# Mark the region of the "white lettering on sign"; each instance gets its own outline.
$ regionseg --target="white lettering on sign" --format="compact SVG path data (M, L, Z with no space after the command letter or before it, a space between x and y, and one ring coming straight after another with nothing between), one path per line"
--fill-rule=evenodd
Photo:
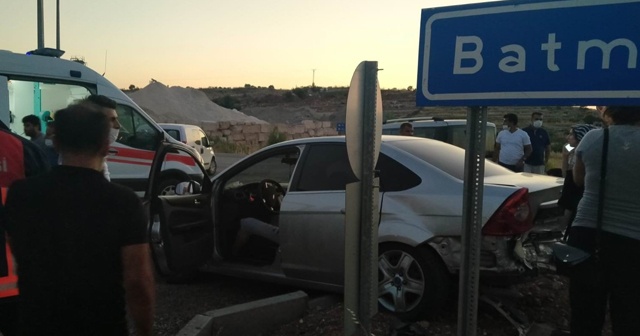
M456 41L454 59L453 74L474 74L480 71L484 65L484 60L482 54L484 44L481 38L477 36L456 36ZM628 57L627 68L634 69L637 67L637 48L634 42L628 39L620 38L607 43L601 40L578 41L577 62L577 70L584 70L586 54L589 49L596 48L602 52L602 63L601 70L609 69L611 52L616 47L625 47L628 51ZM523 46L516 44L504 45L501 49L503 55L510 53L514 53L514 55L507 55L500 60L498 66L501 71L507 73L526 72L526 51ZM562 43L556 41L556 33L550 33L546 42L541 44L541 50L546 51L547 59L547 68L551 71L559 71L560 69L556 62L556 51L562 49ZM473 61L472 66L462 66L463 60L469 60Z
M548 42L541 45L541 50L547 50L547 68L551 71L559 71L560 69L556 63L555 65L555 50L561 49L563 43L556 42L556 33L548 34Z
M526 54L525 50L522 46L515 44L504 46L501 49L502 53L505 54L509 52L515 52L517 55L517 57L509 56L503 58L499 63L499 67L502 71L507 73L524 72L526 69Z
M483 47L483 42L478 36L458 36L456 39L453 74L473 74L479 71L483 65L483 60L481 54ZM462 59L471 59L475 61L475 65L471 67L462 67ZM468 51L464 51L463 48L465 44L471 44L475 45L475 49Z
M633 42L627 39L620 38L610 42L608 44L600 40L580 41L578 45L578 50L577 69L581 70L585 69L585 59L587 50L593 47L601 49L603 55L602 60L602 69L609 69L610 57L611 52L614 47L621 46L627 47L629 55L628 59L627 68L631 69L635 69L637 64L637 47Z

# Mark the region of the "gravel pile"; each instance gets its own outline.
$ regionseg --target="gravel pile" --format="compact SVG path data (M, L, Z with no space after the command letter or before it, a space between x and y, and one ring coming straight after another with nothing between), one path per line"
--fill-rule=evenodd
M216 104L209 99L204 92L193 88L173 87L169 87L159 82L152 82L142 89L127 94L157 122L165 122L187 124L199 124L203 121L217 122L224 121L233 121L241 123L255 123L259 124L267 122L245 114L236 110L227 109Z

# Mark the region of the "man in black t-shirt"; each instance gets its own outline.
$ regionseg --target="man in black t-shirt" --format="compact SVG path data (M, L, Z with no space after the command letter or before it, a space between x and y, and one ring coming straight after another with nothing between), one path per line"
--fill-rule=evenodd
M84 104L71 106L56 113L54 145L62 157L63 165L54 167L50 173L14 183L9 190L6 205L6 228L18 264L20 297L19 308L19 331L21 335L128 335L125 303L139 335L151 335L154 300L154 284L147 242L145 213L137 196L130 190L106 181L100 172L109 144L108 137L110 125L106 116L93 106Z

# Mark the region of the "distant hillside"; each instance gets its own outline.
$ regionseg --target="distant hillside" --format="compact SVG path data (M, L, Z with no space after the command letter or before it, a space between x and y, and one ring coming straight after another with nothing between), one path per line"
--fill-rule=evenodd
M215 88L201 89L211 99L219 105L229 108L234 108L246 114L271 123L283 123L296 124L304 120L315 120L337 122L345 121L348 88L296 88L292 90L284 90L269 88L246 87L244 88ZM504 113L514 113L519 116L521 127L528 126L532 112L537 111L544 113L544 127L548 130L552 138L552 146L555 151L560 151L561 146L565 143L565 137L571 125L584 122L585 117L590 121L597 117L597 111L583 107L557 106L520 106L516 107L488 107L488 120L501 127ZM384 120L389 119L425 116L448 118L466 118L467 112L467 107L415 107L415 91L403 90L382 90Z

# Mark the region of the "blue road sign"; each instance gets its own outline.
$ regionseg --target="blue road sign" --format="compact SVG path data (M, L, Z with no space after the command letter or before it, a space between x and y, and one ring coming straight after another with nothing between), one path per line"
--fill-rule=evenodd
M479 106L504 105L640 105L640 71L638 61L638 48L640 44L640 0L586 0L530 1L504 1L427 9L422 10L418 71L417 106L446 105Z

